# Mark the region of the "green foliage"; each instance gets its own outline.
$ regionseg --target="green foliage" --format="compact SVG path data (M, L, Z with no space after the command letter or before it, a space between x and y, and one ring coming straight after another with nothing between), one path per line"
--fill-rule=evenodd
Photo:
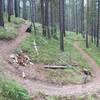
M13 16L11 18L11 22L17 25L20 25L25 23L25 20L21 18L17 17L17 18Z
M20 44L19 48L20 48L27 52L30 56L33 62L40 63L49 64L64 65L68 64L73 63L73 61L79 62L78 63L80 66L89 67L89 66L82 57L80 53L75 50L72 45L73 43L73 37L75 36L71 37L73 35L72 33L68 33L65 39L65 52L61 52L59 49L59 40L53 39L53 38L49 40L48 40L40 35L36 35L36 36L32 34L31 34ZM38 56L34 48L33 43L35 39L37 46L39 54ZM79 37L75 37L76 40Z
M11 80L2 76L0 76L0 97L4 99L0 99L1 100L30 100L30 98L27 91L21 86L17 84L14 80Z
M0 39L7 39L8 40L13 39L17 36L17 32L13 25L10 23L6 23L4 28L2 27L0 27Z

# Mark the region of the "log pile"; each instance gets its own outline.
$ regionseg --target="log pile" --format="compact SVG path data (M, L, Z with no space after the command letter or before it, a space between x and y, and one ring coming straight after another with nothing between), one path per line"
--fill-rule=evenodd
M22 66L27 66L29 64L33 64L31 61L30 63L30 59L28 55L26 55L23 51L19 52L21 53L15 54L10 55L10 59L7 61L11 64L14 64L15 63Z

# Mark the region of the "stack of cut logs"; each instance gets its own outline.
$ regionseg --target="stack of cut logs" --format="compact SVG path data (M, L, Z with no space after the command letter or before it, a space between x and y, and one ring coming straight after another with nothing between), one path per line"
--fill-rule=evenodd
M8 60L10 64L16 63L17 64L22 65L20 66L25 66L29 64L31 64L29 56L27 55L22 51L20 53L16 54L14 54L10 55L10 59Z

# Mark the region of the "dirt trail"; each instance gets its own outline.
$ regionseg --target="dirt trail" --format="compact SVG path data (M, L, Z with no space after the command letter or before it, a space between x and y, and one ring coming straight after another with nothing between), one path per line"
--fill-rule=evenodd
M57 86L53 85L38 81L34 80L33 82L33 80L25 79L21 78L20 76L13 72L13 66L9 66L12 67L12 70L5 70L6 75L8 72L8 75L17 81L21 84L27 89L30 94L31 95L36 92L40 91L46 94L47 95L65 96L68 95L80 95L86 93L86 94L89 93L94 93L99 90L100 90L100 72L99 65L97 65L95 61L83 50L80 48L77 42L76 41L73 45L82 55L84 58L90 65L93 69L95 74L95 78L92 82L82 85L73 85ZM27 36L27 32L26 34L25 30L27 27L27 25L23 25L18 31L20 33L16 39L6 43L7 42L0 41L0 46L1 44L0 50L0 54L4 57L6 57L13 49L17 47L17 45Z
M27 35L28 34L24 31L27 29L28 25L26 24L25 24L21 26L22 27L18 29L18 33L21 33L19 34L18 35L14 40L6 41L7 40L3 41L0 41L0 55L4 56L2 57L7 57L11 52L11 51L17 47L20 42L21 44L21 42Z
M76 48L77 52L78 50L82 56L86 61L92 68L94 73L97 78L100 76L100 67L95 61L91 56L90 58L90 54L89 56L81 47L80 49L79 45L77 41L73 44L74 48Z

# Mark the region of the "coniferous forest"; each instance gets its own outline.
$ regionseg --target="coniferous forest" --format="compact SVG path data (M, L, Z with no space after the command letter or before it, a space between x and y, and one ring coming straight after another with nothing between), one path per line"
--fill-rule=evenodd
M0 0L0 100L99 100L100 98L100 0Z

